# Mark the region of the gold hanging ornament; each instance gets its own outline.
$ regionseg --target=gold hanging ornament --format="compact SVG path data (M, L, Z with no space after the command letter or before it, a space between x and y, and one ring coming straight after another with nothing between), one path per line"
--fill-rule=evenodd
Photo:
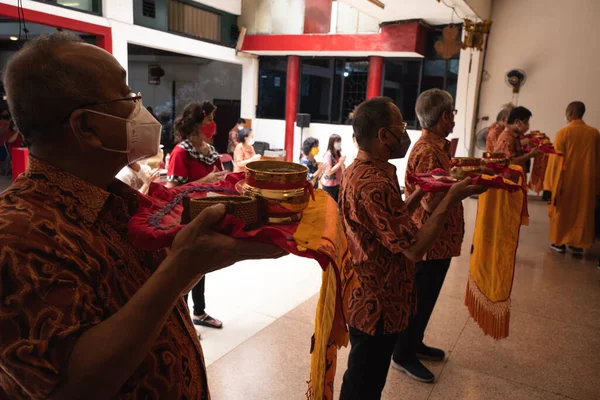
M492 21L488 20L481 22L476 22L469 19L464 19L464 23L463 28L465 31L465 35L463 49L467 49L469 48L481 51L482 50L486 35L489 34Z

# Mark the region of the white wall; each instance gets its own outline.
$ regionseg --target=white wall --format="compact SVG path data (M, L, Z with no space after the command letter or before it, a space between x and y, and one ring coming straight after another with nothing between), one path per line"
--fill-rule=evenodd
M464 0L467 5L476 13L479 18L483 19L487 19L490 17L492 9L492 0ZM503 0L493 0L497 2Z
M320 152L315 158L320 161L326 152L329 136L334 133L342 136L342 153L347 156L346 164L350 165L355 159L357 152L352 140L353 128L349 125L342 125L311 123L310 128L305 128L303 138L300 137L301 133L301 129L295 126L295 135L293 161L297 163L300 152L301 141L309 137L316 137L319 141ZM260 141L268 142L271 148L278 148L283 149L285 142L285 120L255 119L252 124L255 135L255 140ZM420 131L412 130L408 131L412 143L407 153L407 157L403 159L391 160L391 163L396 166L398 178L401 186L404 186L407 158L414 144L421 135Z
M249 34L302 34L304 29L305 4L304 0L242 0L242 13L238 20L238 24L247 28Z
M242 67L239 65L203 59L195 61L181 57L147 56L130 56L128 66L129 85L136 92L141 92L144 97L144 104L155 108L155 112L170 111L173 80L176 84L177 113L182 112L184 105L194 100L211 100L215 99L240 100L241 96L241 89ZM148 65L159 65L165 72L159 85L148 84Z
M512 100L511 88L505 84L504 77L507 71L514 68L524 69L528 80L521 89L518 103L529 108L532 112L531 128L543 131L551 137L564 125L564 112L568 103L577 100L583 101L587 106L586 123L600 127L600 75L597 67L600 57L596 40L600 35L600 0L494 0L492 12L493 21L485 67L487 77L482 84L480 116L489 116L492 121L502 105Z

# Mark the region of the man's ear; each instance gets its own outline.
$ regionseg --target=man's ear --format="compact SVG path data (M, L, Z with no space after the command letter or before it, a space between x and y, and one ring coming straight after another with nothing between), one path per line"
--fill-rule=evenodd
M71 115L69 120L71 128L77 138L81 142L85 143L87 146L95 148L102 148L102 143L98 137L89 126L87 122L87 118L88 114L85 110L75 110Z
M387 143L388 139L388 133L386 128L380 128L377 132L378 136L383 143Z

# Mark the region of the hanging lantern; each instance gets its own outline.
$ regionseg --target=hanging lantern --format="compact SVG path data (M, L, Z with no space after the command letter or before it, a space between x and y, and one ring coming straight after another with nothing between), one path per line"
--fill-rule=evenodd
M481 51L482 50L486 35L489 34L492 21L487 20L480 22L476 22L469 19L464 19L464 23L463 28L465 31L465 37L464 42L463 49L467 49L469 48Z

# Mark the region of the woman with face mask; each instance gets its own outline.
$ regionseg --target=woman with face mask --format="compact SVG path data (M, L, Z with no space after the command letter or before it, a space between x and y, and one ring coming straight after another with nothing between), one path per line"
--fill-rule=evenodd
M340 135L334 134L329 137L328 150L323 160L324 170L323 176L321 181L323 190L325 190L337 203L341 179L345 166L346 156L342 156L341 151L342 145Z
M316 138L310 137L303 142L302 151L303 155L300 160L300 164L307 166L308 170L307 176L307 180L310 181L314 188L318 188L318 183L322 173L322 166L315 160L315 156L319 154L319 142Z
M167 175L167 187L173 187L191 182L208 183L214 183L225 178L227 174L223 169L218 152L207 141L213 138L216 131L216 126L214 122L214 116L216 108L212 103L205 101L203 102L192 102L186 106L182 116L175 121L174 126L175 131L182 137L183 141L176 146L171 154ZM193 312L193 324L214 328L222 328L222 322L212 317L205 312L205 277L203 277L192 290L192 298L194 303Z
M238 134L238 140L239 142L236 147L234 153L234 172L241 172L245 171L246 165L251 162L261 160L261 155L257 155L253 146L255 142L253 130L249 128L242 128Z

